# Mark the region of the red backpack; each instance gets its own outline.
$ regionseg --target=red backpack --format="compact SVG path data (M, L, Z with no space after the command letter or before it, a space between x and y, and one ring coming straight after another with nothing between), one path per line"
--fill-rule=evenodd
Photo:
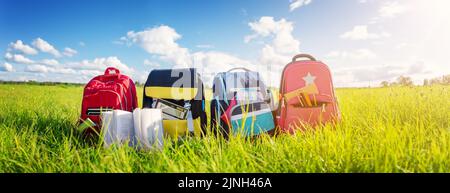
M340 121L340 113L334 90L331 74L329 68L325 64L306 54L299 54L293 58L292 62L287 65L283 70L280 88L280 105L277 119L277 123L281 130L285 132L291 133L298 129L303 130L306 125L314 126L328 122ZM308 59L306 60L296 60L298 59Z
M138 107L135 83L128 76L121 74L119 70L109 66L105 71L104 75L99 75L88 82L84 89L81 114L81 121L87 120L88 118L93 121L96 125L94 128L98 133L101 128L100 121L100 115L102 111L117 110L123 110L132 112L136 108ZM87 134L90 134L94 131L91 129L86 129Z

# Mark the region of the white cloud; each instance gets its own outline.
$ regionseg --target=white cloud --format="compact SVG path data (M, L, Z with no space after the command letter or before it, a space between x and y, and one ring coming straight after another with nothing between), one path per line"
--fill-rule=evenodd
M28 58L22 55L18 54L12 54L8 52L7 52L4 57L7 61L19 64L36 65L56 66L60 64L59 63L57 60L53 59L44 59L40 61L35 61Z
M40 38L36 38L32 43L32 45L42 52L48 53L51 54L56 57L60 57L61 56L60 52L56 49L50 44L46 41Z
M356 68L351 71L352 74L355 82L369 82L367 81L375 82L375 84L379 83L384 80L390 80L399 76L403 73L399 72L399 69L394 66L382 65L384 66L376 66L360 68Z
M52 66L56 66L60 64L59 63L57 60L53 59L43 59L40 63L44 65Z
M380 71L372 69L373 64L379 64L380 60L377 54L370 49L365 48L361 49L357 49L339 50L332 51L325 55L321 60L325 62L329 67L333 75L334 82L335 86L340 87L351 87L355 86L358 87L370 85L373 80L375 76L378 77L381 75L374 75L367 76L367 79L363 76L367 73L363 71L366 67L371 73L377 73Z
M419 61L415 63L408 67L407 73L411 75L416 74L418 74L427 73L428 71L425 65L425 62L421 61Z
M190 56L189 50L180 46L175 42L182 37L172 28L168 26L163 25L156 27L147 29L139 32L129 31L126 37L122 37L121 40L124 40L132 44L137 44L150 54L155 54L159 56L163 59L172 62L177 65L189 66L193 64L192 63Z
M66 74L76 74L76 71L73 69L61 67L55 67L42 65L36 64L35 65L31 65L27 66L25 70L26 72L41 73L49 73Z
M37 50L36 50L28 45L24 44L21 40L17 40L16 42L11 42L9 45L9 49L12 50L16 50L21 52L25 54L32 55L36 55L38 53Z
M25 70L27 72L32 72L45 73L49 72L48 68L46 66L42 65L29 65L31 66L27 66Z
M410 7L405 4L401 4L397 1L387 1L389 2L384 2L378 10L378 15L372 18L369 22L371 24L376 24L387 19L392 19L397 17L409 11L410 11ZM420 5L415 5L415 8L419 8L420 10ZM433 3L438 1L436 0L432 0L434 1L430 1L430 3ZM411 0L412 3L416 2Z
M259 19L259 21L251 22L249 24L250 27L254 33L254 34L245 37L245 42L248 43L254 39L260 37L275 36L272 40L271 45L277 52L287 54L298 53L299 51L300 42L292 36L293 27L293 23L288 21L283 18L276 22L273 17L264 16Z
M47 81L68 82L87 82L92 78L99 75L103 74L105 69L111 65L105 65L106 61L110 61L114 63L114 59L98 58L91 61L86 60L79 62L73 62L60 65L56 66L50 66L41 64L37 64L29 65L25 68L25 72L32 73L37 73L42 76L52 75L46 78ZM123 68L117 67L122 71L120 72L125 72L127 68ZM126 75L133 76L133 74L126 73ZM111 66L119 66L117 63Z
M227 71L233 68L240 67L244 67L252 70L256 70L256 66L250 62L246 60L240 58L223 52L213 51L209 51L207 52L197 52L192 54L193 59L194 63L193 62L193 67L197 68L203 79L205 85L211 86L214 77L217 73Z
M121 62L119 58L115 56L109 56L111 57L101 58L96 58L92 60L83 60L80 62L72 62L67 64L67 67L77 70L86 70L90 73L89 71L94 70L97 72L103 72L108 67L114 67L118 68L121 72L122 73L130 75L134 72L134 69Z
M380 34L373 33L369 33L367 25L356 25L358 26L354 26L353 29L347 32L346 32L340 36L342 39L359 40L378 39L385 37L389 37L391 35L385 32L384 32Z
M145 83L147 79L150 72L151 71L139 71L135 73L133 77L134 82L135 81L138 81L140 83Z
M424 75L431 73L423 61L413 63L413 65L401 64L397 63L384 65L370 66L362 68L354 68L351 72L354 77L354 81L359 82L364 82L371 81L378 85L382 81L386 80L387 81L391 81L402 75L405 76L410 76L415 82L419 82L423 81Z
M66 82L85 82L94 77L103 74L105 69L108 67L115 67L119 69L122 73L127 75L131 77L134 75L134 69L129 67L125 64L120 61L116 56L110 56L112 57L100 58L96 58L92 60L84 60L75 62L71 62L60 64L57 60L51 59L45 59L39 62L35 62L29 65L25 68L25 72L34 73L38 73L42 75L51 74L51 81ZM57 74L65 76L60 76L56 77Z
M245 42L248 43L258 38L269 38L269 42L265 42L261 50L259 61L258 60L260 72L265 78L270 86L277 86L280 78L283 66L289 62L293 56L300 53L300 41L295 38L292 34L294 27L292 22L290 22L283 18L277 21L272 17L264 16L257 21L249 23L249 27L254 33L243 38Z
M201 45L196 45L197 48L201 48L208 49L214 48L214 46L213 45L205 44L199 44Z
M54 73L67 74L76 74L76 71L74 69L59 67L46 67L50 69L50 72Z
M25 56L18 54L12 54L8 52L7 52L4 57L7 61L21 64L33 64L36 62L30 59L25 57Z
M145 59L143 63L145 65L146 65L150 67L157 68L161 66L159 63L152 61L151 61L147 59Z
M399 3L400 2L394 1L390 1L392 2L387 2L378 10L380 17L385 18L393 18L407 11L408 10L406 6Z
M418 43L403 42L399 43L395 46L395 49L401 50L404 49L412 49L410 48L416 49L420 47L420 46L416 44Z
M0 66L0 71L11 72L15 71L12 65L6 62L4 62L3 65Z
M375 86L379 86L381 82L385 80L390 81L403 74L403 69L396 66L386 65L367 65L363 66L355 66L344 68L335 69L331 68L333 75L334 85L338 87L354 87Z
M182 68L191 67L196 68L201 75L203 80L204 84L210 87L212 86L212 82L215 75L220 72L224 72L230 69L238 67L245 67L250 69L255 70L255 65L248 61L240 58L236 56L230 55L230 54L218 51L210 51L206 52L195 52L190 54L191 58L193 62L191 66L186 66L182 64L174 65L173 68Z
M225 71L232 68L244 66L250 68L254 68L250 62L239 58L239 57L222 52L217 51L199 52L190 53L188 49L180 46L176 41L182 37L172 28L168 26L157 26L159 27L150 28L143 31L136 32L132 31L127 33L127 37L120 39L130 44L137 44L150 54L159 56L162 60L170 62L172 64L171 68L178 68L195 67L202 76L202 78L205 84L211 86L212 80L216 73ZM157 62L146 59L143 64L156 68L162 66ZM143 74L139 80L144 76Z
M303 7L301 6L305 6L311 3L313 1L311 0L293 0L293 1L291 0L291 2L289 6L289 8L291 12L298 8Z
M84 78L88 80L94 77L99 75L104 74L104 69L102 70L76 70L77 74L84 75L82 76L87 78Z
M382 81L394 81L398 77L402 75L411 77L415 83L421 83L423 79L431 76L432 74L431 68L422 61L416 61L412 60L406 61L391 61L385 62L384 60L380 66L381 62L377 61L375 63L368 60L355 60L361 62L356 62L355 64L346 66L340 63L354 62L354 60L346 59L348 60L343 60L337 61L333 64L339 63L335 66L330 66L333 72L333 76L335 83L335 85L340 86L349 87L374 86L379 86Z
M374 52L369 49L355 49L357 50L347 51L332 51L326 55L326 59L327 58L331 60L360 60L373 59L377 57L377 56Z
M212 79L218 72L222 72L235 67L244 67L259 71L262 75L270 78L274 80L274 86L278 84L275 80L279 78L282 66L289 62L292 56L299 53L300 42L292 36L293 24L285 19L276 20L272 17L262 17L257 21L249 23L249 27L253 30L253 34L245 37L245 42L249 43L255 39L265 39L269 38L269 42L265 44L261 51L261 56L258 62L255 63L230 54L218 51L198 52L191 52L186 48L181 46L176 42L182 37L173 28L164 25L146 29L142 31L129 31L125 37L119 39L129 45L136 44L152 55L156 55L161 59L172 64L172 68L177 68L196 67L200 72L206 85L212 84ZM147 59L143 61L145 65L159 66L159 63Z
M77 54L78 52L75 50L71 48L67 47L64 49L63 55L70 57L71 57Z

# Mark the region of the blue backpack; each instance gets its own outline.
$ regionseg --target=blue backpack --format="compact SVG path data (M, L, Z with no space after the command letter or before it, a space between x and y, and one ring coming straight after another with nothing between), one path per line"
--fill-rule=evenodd
M226 139L230 133L235 134L241 134L250 137L274 130L275 126L272 111L276 110L272 107L272 95L262 80L258 72L251 71L244 68L236 68L226 72L218 73L215 77L213 83L213 98L211 102L211 129L217 133L221 133Z

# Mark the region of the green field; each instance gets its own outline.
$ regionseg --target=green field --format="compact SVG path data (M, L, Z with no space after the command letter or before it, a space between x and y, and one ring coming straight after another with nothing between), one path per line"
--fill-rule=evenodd
M116 147L105 149L101 145L88 143L82 140L74 130L81 106L82 86L49 86L0 84L0 172L450 172L450 87L439 86L425 87L405 87L350 89L338 89L337 93L343 118L342 122L335 127L325 126L314 131L275 137L264 136L252 141L234 137L227 141L210 136L200 139L194 138L181 141L174 141L167 139L163 150L154 152L137 151L128 147ZM142 97L142 89L138 87L138 96Z

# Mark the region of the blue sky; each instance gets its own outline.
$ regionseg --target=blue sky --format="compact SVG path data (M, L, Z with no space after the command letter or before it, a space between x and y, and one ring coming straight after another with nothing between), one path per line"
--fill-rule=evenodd
M108 66L115 66L138 81L145 81L147 75L153 68L173 68L193 66L202 70L206 84L215 73L239 66L245 66L261 72L270 85L277 85L282 67L297 53L309 53L330 65L337 86L376 86L383 80L392 80L401 75L411 76L418 83L427 78L449 73L447 58L450 42L446 34L450 34L450 15L446 9L450 4L447 0L428 1L424 0L257 0L218 0L214 1L198 0L119 1L109 0L85 0L67 1L45 0L1 0L0 5L0 53L0 80L27 80L73 82L86 82Z

